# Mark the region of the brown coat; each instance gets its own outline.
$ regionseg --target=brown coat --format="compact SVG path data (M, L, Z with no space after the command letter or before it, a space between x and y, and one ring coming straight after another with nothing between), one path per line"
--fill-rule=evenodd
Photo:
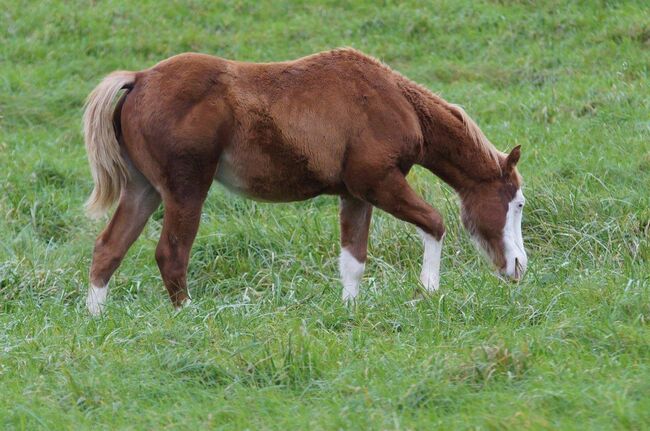
M91 212L102 213L122 194L116 215L97 241L91 274L92 282L104 286L161 198L165 206L165 218L157 258L166 285L175 304L187 299L185 278L190 248L197 230L201 207L214 178L236 192L255 199L273 202L304 200L324 193L341 195L342 243L358 261L364 262L371 206L376 206L440 239L445 232L440 214L412 191L404 177L415 163L424 166L455 188L463 200L466 224L474 234L483 236L496 265L502 266L504 259L499 240L508 204L521 184L515 166L518 150L510 159L496 150L462 109L447 102L374 59L352 49L337 49L291 61L275 63L246 63L193 53L177 55L141 72L114 72L91 94L85 118L87 145L96 186L88 205ZM127 89L113 113L108 102L122 87ZM146 205L132 203L136 196L147 196ZM111 140L110 124L117 138Z

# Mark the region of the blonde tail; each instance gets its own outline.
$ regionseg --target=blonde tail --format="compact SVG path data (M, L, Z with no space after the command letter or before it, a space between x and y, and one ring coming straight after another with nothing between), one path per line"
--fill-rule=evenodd
M107 76L91 93L87 100L83 119L84 137L90 166L94 182L94 188L85 205L88 216L95 218L101 217L119 197L122 189L128 179L128 172L126 163L121 154L120 146L114 129L113 118L115 106L114 100L118 93L126 86L134 84L136 76L135 72L121 71L116 71Z

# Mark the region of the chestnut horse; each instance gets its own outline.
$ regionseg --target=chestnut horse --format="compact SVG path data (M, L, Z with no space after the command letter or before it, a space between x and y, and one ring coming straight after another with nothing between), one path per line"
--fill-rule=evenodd
M292 61L273 63L246 63L193 53L180 54L140 72L116 71L107 76L89 96L84 116L85 142L95 186L86 206L91 215L103 215L115 201L119 202L111 221L95 241L87 303L90 313L99 314L106 300L109 279L161 200L164 207L163 226L155 257L173 305L178 308L189 302L186 279L190 250L198 229L203 204L213 180L242 195L263 201L280 202L303 200L323 194L340 195L341 273L344 301L355 299L367 256L367 241L373 206L416 226L425 246L420 280L427 291L438 290L444 225L440 213L412 191L405 177L414 164L422 165L451 186L461 198L463 224L502 275L518 281L528 264L521 233L523 197L516 165L521 155L517 146L509 154L499 153L464 111L370 57L352 49L336 49ZM115 105L120 90L126 90Z

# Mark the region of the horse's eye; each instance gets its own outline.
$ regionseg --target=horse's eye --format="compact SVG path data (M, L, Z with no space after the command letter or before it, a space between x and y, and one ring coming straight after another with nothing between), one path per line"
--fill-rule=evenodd
M525 203L520 202L517 206L519 207L517 208L521 208L519 209L523 208L524 204Z

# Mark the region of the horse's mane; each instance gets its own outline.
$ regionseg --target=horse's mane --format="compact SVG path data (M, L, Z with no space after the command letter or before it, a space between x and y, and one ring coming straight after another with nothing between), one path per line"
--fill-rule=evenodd
M345 57L363 63L370 64L388 72L396 77L398 85L415 108L421 111L426 110L426 106L420 106L429 101L445 108L462 121L465 126L468 135L478 151L485 155L487 159L494 161L500 172L501 166L500 159L503 155L487 138L476 123L465 111L461 106L450 103L445 100L425 87L411 80L374 57L369 56L353 48L346 47L315 54L311 57L324 56Z
M500 158L503 154L490 142L476 123L465 111L461 106L445 102L440 97L450 110L460 116L468 134L479 150L494 161L500 168Z

